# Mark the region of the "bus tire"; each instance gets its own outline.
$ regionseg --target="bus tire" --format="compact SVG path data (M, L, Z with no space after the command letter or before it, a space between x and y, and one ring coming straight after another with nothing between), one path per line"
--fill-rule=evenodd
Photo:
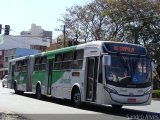
M73 93L72 99L74 107L79 108L81 107L81 94L79 90L80 89L75 89Z
M15 95L16 94L18 94L17 85L15 81L14 86Z
M122 105L112 105L112 108L115 110L120 110L122 107Z
M40 100L42 96L41 93L41 88L39 84L36 88L36 98Z

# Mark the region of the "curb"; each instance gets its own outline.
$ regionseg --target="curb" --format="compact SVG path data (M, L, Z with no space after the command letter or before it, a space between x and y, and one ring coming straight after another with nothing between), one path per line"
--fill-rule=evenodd
M152 100L156 100L160 101L160 98L152 98Z

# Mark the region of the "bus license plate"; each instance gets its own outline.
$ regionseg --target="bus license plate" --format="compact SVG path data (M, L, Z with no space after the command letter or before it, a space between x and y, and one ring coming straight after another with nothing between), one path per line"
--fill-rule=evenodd
M128 98L128 103L136 103L136 99L132 98Z

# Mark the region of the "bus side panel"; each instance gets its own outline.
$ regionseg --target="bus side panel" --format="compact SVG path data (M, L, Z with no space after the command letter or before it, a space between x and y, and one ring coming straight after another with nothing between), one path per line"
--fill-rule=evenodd
M62 85L62 92L63 98L70 99L71 85L71 70L67 70L69 71L65 71L63 75L61 83Z
M46 75L46 71L34 71L32 75L32 92L35 93L36 93L36 86L39 81L41 85L41 87L42 94L45 94L45 83Z
M11 64L13 63L9 63L9 68L8 79L7 83L8 81L8 88L12 89L13 87L13 79L14 69L14 65Z
M52 84L52 96L59 98L71 99L71 93L72 87L76 84L80 86L81 95L84 96L83 85L84 87L84 71L80 70L73 70L69 71L56 71L52 72L53 79Z
M28 66L28 70L27 83L27 92L32 92L32 75L34 67L34 62L32 61L34 61L33 57L30 57L29 59Z
M15 72L14 80L18 81L17 82L17 89L21 91L26 91L27 79L27 72L19 71L21 72Z
M84 101L84 94L85 96L84 91L84 89L85 85L84 87L85 82L84 84L85 71L83 70L73 70L71 76L71 84L72 88L70 89L73 90L72 89L74 85L78 85L80 88L79 87L81 95L81 100ZM70 96L69 99L71 99L71 92L72 92L71 90L70 93L69 92Z
M52 87L51 92L52 96L59 98L62 98L63 97L62 92L63 94L62 89L63 79L64 71L62 70L58 70L56 71L52 71Z

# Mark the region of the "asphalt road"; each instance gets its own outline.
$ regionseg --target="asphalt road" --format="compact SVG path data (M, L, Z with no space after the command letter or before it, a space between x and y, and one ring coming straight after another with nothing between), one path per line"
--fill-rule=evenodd
M6 88L2 88L0 83L0 114L1 112L0 118L4 117L6 114L6 116L13 115L11 116L15 118L11 120L22 120L20 119L29 120L27 119L34 120L87 120L129 120L127 119L134 120L138 119L141 120L160 120L160 111L159 107L160 105L160 101L157 101L153 100L151 105L147 106L125 107L121 110L117 111L113 110L110 106L103 106L91 105L85 104L81 109L73 108L70 102L71 101L48 98L45 97L41 100L39 100L35 99L33 95L23 95L25 94L16 95L13 90ZM19 117L22 116L26 118ZM5 119L8 120L10 119Z

